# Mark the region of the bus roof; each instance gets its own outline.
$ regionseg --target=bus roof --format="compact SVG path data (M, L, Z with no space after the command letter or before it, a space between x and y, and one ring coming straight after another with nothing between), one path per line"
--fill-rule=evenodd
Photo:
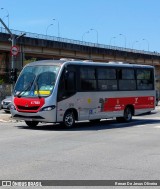
M118 67L127 67L144 68L153 68L153 66L149 65L132 64L131 63L121 62L95 62L80 60L39 60L41 61L36 61L28 64L25 66L32 66L47 65L49 66L54 65L61 66L65 64L66 65L72 64L73 65L90 66L107 66L111 67L109 66Z

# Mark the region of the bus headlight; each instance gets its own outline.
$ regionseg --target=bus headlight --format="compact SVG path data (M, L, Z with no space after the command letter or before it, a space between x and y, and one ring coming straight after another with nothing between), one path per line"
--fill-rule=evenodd
M53 105L51 106L44 107L39 111L50 111L54 109L55 107L55 105Z

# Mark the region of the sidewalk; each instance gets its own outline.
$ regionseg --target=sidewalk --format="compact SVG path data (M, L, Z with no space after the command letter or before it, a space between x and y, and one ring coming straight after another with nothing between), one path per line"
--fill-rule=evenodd
M10 113L6 114L8 113L4 113L2 114L1 112L0 117L0 122L11 122L16 120L13 120Z

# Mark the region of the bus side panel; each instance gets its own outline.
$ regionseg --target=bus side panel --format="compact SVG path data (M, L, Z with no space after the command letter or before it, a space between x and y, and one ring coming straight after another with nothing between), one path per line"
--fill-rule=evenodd
M75 109L77 111L78 115L78 120L88 120L89 118L89 109L88 104L86 104L85 98L80 98L80 93L78 93L75 95L65 99L58 102L57 103L57 122L62 122L63 120L64 115L67 110L70 109Z
M68 109L73 108L77 111L78 115L78 120L102 119L115 117L119 117L123 116L124 110L127 105L133 105L134 109L134 114L137 115L143 113L148 112L154 109L155 107L155 92L153 91L142 91L137 93L137 91L127 92L122 91L124 92L79 92L75 95L62 101L58 102L57 109L57 122L59 122L63 121L63 118L64 114Z
M123 92L125 91L121 92L101 92L94 96L92 93L92 98L90 99L92 103L92 109L89 110L89 119L94 119L115 117L119 117L123 116L125 107L128 105L132 105L134 109L134 114L137 115L143 113L148 112L154 109L155 109L155 91L145 91L139 91L137 94L137 91L127 92Z

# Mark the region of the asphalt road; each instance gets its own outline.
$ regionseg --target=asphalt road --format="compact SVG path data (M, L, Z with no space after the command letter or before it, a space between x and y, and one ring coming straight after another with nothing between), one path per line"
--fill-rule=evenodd
M24 122L0 122L0 178L4 180L7 179L17 179L60 180L137 180L144 179L155 180L160 178L160 108L159 108L150 114L134 117L132 123L118 123L114 120L110 120L102 121L98 124L92 124L88 122L84 122L78 123L74 129L69 130L65 130L59 127L58 125L48 124L39 125L36 129L31 129L26 126Z

